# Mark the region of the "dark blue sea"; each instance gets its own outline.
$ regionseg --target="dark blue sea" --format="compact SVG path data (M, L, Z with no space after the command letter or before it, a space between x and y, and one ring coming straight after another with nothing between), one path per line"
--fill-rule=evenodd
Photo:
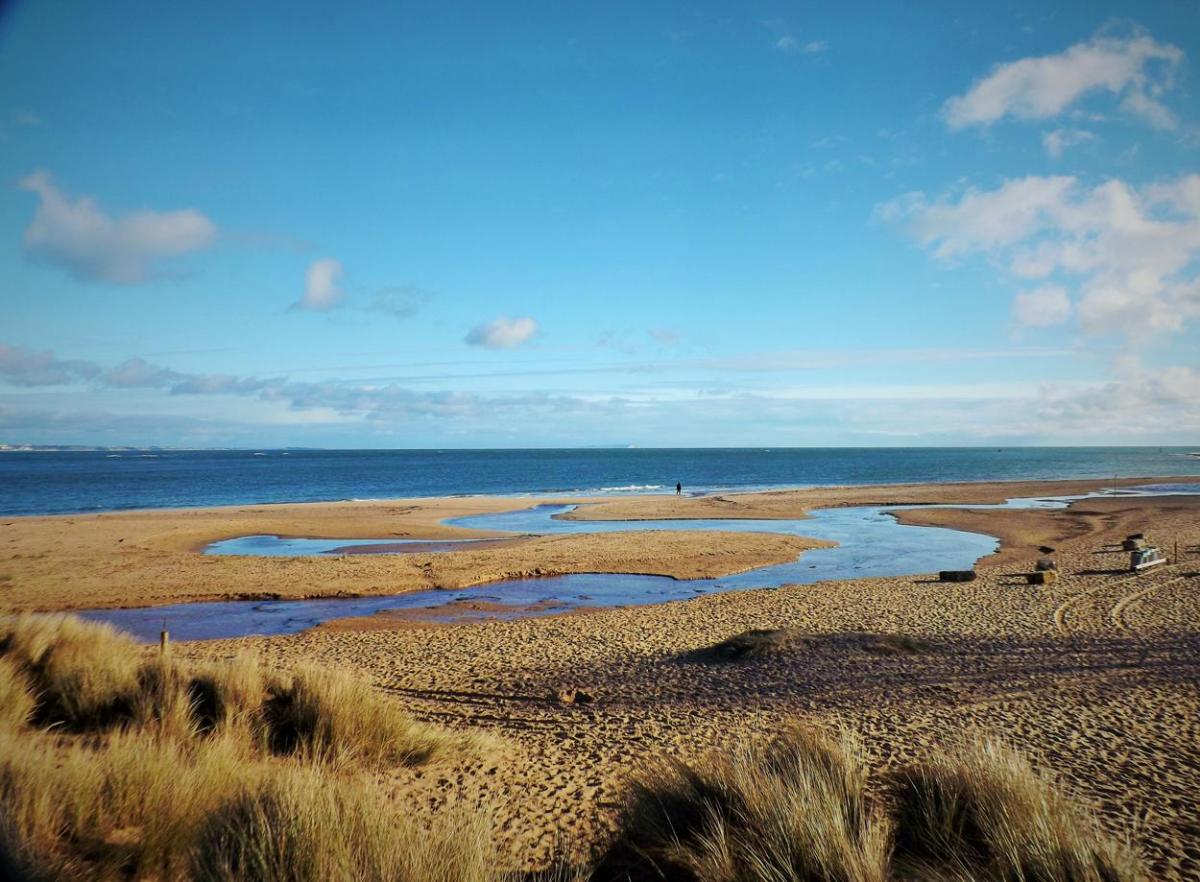
M830 448L438 450L348 450L0 452L0 514L75 513L142 508L479 494L630 493L671 490L680 481L687 493L838 484L1200 475L1200 458L1187 455L1200 448L1133 447L973 448Z

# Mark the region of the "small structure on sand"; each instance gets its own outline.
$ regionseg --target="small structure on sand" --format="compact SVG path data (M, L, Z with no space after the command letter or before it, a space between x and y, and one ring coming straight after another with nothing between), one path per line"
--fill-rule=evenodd
M1148 546L1131 551L1130 562L1130 570L1136 572L1167 563L1167 558L1159 549L1153 546Z
M946 582L965 582L974 581L977 575L975 570L949 570L939 572L939 581Z

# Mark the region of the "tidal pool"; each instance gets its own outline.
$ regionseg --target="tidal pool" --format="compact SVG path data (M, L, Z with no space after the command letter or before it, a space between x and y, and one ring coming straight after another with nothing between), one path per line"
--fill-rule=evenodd
M656 604L719 591L764 589L829 580L915 575L946 569L968 569L999 546L994 537L946 528L903 525L886 512L922 506L854 507L815 509L807 519L733 520L578 521L559 518L575 506L547 504L512 512L472 516L446 521L449 525L530 535L693 530L784 533L834 541L838 546L807 551L798 560L713 579L681 580L660 576L590 573L496 581L468 589L423 591L397 595L356 598L205 602L143 608L81 611L80 617L108 622L144 641L154 640L165 626L175 639L192 640L295 633L332 619L365 616L392 610L423 610L426 621L449 622L548 615L581 608ZM354 553L411 553L415 550L445 551L496 540L437 541L380 539L291 539L272 536L249 536L212 543L205 554L250 554L284 556ZM1012 499L1000 506L938 506L962 508L1062 508L1078 497ZM1158 485L1088 496L1194 494L1196 485ZM416 549L412 545L438 547Z

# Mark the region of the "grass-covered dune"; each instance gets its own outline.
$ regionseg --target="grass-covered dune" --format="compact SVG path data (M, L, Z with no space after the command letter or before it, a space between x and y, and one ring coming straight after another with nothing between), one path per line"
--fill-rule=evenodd
M515 878L495 851L486 810L460 807L433 812L380 789L377 773L392 766L451 763L498 748L495 740L432 726L409 717L400 704L343 673L312 667L286 673L264 671L253 659L187 665L143 648L107 627L58 616L22 616L0 620L0 861L0 875L13 879L188 880L239 882L501 882ZM556 866L552 876L598 882L880 882L887 880L978 882L1133 882L1145 876L1129 845L1103 833L1095 821L1017 754L994 744L980 744L900 770L873 776L853 738L798 727L765 744L751 744L695 762L657 761L630 777L614 834L584 866Z

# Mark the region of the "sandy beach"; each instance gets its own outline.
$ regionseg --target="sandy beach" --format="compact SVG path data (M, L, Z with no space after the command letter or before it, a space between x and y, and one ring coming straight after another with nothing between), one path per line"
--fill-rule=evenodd
M517 510L536 504L536 499L472 497L384 502L321 503L20 518L0 520L0 595L5 609L46 611L152 605L207 600L373 596L439 588L459 588L510 578L584 572L656 574L683 579L721 576L791 559L822 542L783 535L653 531L619 539L594 535L517 538L509 543L459 551L380 556L357 553L295 558L207 556L198 552L212 541L246 535L364 539L429 539L482 538L499 534L446 526L441 521L463 515Z
M496 836L513 867L537 868L562 849L585 853L612 828L615 795L631 769L663 752L686 759L749 737L770 735L794 719L847 728L864 738L874 765L887 768L980 733L1004 738L1029 754L1119 835L1131 829L1157 879L1200 879L1200 822L1193 797L1200 785L1200 497L1090 499L1061 510L916 509L902 512L904 522L958 527L1000 537L1001 552L981 562L974 583L942 584L931 574L715 594L680 603L534 619L439 626L391 615L337 622L293 636L180 644L181 654L202 659L252 651L274 667L314 660L351 669L424 720L496 733L506 742L500 760L428 771L397 769L383 773L396 801L430 807L461 799L490 806ZM297 559L207 558L195 551L213 539L249 534L359 538L442 538L471 535L439 524L457 514L527 507L536 500L473 498L6 519L0 529L0 588L8 608L65 609L263 594L293 597L474 583L519 572L657 572L681 577L728 572L795 557L811 545L791 537L763 534L653 532L521 539L479 550L409 556ZM579 517L798 517L820 505L990 503L1016 496L1064 495L1161 479L1043 482L838 488L690 498L648 497L599 501ZM793 629L801 638L767 657L725 663L702 657L703 649L749 629ZM1176 559L1150 573L1130 575L1119 541L1141 530ZM1055 585L1031 587L1023 578L1040 546L1052 546L1062 579ZM883 652L865 634L906 635L917 640L913 652ZM562 691L582 690L590 701L564 703Z

